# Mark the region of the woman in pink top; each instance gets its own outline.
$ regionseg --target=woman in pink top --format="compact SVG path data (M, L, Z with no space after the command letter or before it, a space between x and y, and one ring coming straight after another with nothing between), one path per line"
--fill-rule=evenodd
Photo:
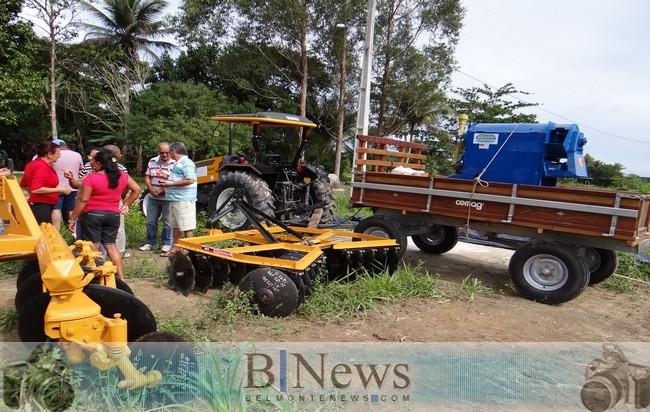
M129 176L118 169L117 161L108 150L100 149L90 160L93 173L88 174L83 181L75 207L70 217L69 230L74 233L77 217L80 221L82 226L82 237L92 242L95 250L99 250L100 242L104 246L110 259L116 267L116 271L119 278L124 280L123 265L122 257L115 243L120 221L120 214L127 214L129 206L139 197L141 190L140 186ZM120 208L120 200L127 189L131 192Z

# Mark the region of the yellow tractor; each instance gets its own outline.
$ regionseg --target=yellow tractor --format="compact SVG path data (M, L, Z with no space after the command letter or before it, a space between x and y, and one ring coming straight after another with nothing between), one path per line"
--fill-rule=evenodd
M319 216L318 223L327 224L333 221L334 202L327 172L322 167L305 164L303 159L309 139L309 132L317 125L303 116L272 112L261 112L250 114L226 114L212 117L213 121L230 124L229 143L229 154L207 159L195 161L197 169L197 208L206 210L210 216L226 204L235 189L242 188L244 195L244 201L265 213L287 224L306 226L314 211L318 210ZM219 225L225 230L239 230L251 227L252 223L235 208L232 212L219 218ZM251 147L247 150L236 151L233 155L233 128L237 124L251 127ZM268 143L272 133L281 134L287 142L300 141L293 153L279 153L276 146L273 150ZM147 194L144 193L142 210L146 210Z

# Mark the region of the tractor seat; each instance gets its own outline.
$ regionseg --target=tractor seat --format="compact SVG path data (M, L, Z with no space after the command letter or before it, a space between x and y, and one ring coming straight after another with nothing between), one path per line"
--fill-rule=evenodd
M277 166L281 164L281 155L277 154L264 154L261 159L261 163L264 164L271 166Z

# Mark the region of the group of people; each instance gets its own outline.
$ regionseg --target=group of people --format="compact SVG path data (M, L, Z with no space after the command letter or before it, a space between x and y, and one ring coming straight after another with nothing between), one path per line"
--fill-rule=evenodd
M63 222L78 239L91 241L95 250L103 246L109 258L116 267L116 275L124 281L123 256L126 251L126 238L124 228L124 215L128 213L129 208L139 197L142 189L129 175L127 169L120 163L121 151L117 146L109 145L90 151L87 163L83 162L80 154L69 149L62 139L38 143L35 158L27 164L19 185L29 192L28 203L38 223L52 223L58 230ZM172 144L162 143L158 145L159 155L149 161L145 177L145 182L152 196L147 212L147 243L140 250L151 250L157 243L157 222L162 216L163 226L162 236L163 240L162 256L168 256L179 251L172 245L183 235L191 237L196 225L195 203L196 199L196 168L188 156L184 143L177 142ZM8 170L2 169L0 175L10 174Z

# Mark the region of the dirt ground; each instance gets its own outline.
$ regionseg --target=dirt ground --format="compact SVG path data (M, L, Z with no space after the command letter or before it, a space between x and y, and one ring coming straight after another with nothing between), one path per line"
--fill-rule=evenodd
M452 251L440 256L426 255L411 244L403 259L414 265L420 263L422 268L440 275L440 285L456 290L466 276L475 277L495 291L490 297L478 296L472 301L440 298L418 299L405 304L383 305L368 312L362 317L337 321L319 320L306 324L303 319L295 317L273 320L279 327L277 332L270 333L268 328L239 327L230 340L239 341L304 341L375 342L380 341L425 342L451 342L456 341L487 342L650 342L650 286L639 284L631 294L620 294L597 287L589 287L582 295L570 302L553 306L533 302L517 297L508 282L507 267L512 251L460 243ZM132 279L128 282L136 294L158 317L169 316L180 313L190 318L199 318L204 307L200 304L211 298L213 290L207 294L193 293L186 297L176 294L153 280ZM0 313L14 308L15 283L12 279L0 280ZM2 341L18 340L14 331L0 335ZM134 251L135 257L148 252Z

